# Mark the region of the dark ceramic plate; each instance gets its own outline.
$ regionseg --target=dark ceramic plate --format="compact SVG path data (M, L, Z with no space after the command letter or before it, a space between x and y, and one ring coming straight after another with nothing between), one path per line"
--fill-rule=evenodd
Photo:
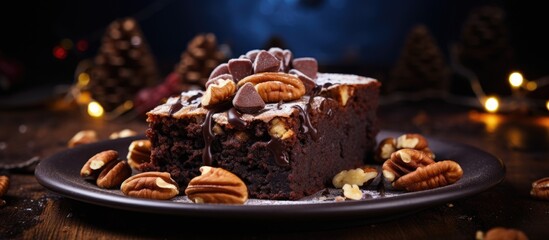
M53 191L69 198L93 204L132 211L176 215L187 217L211 219L252 220L270 222L277 221L292 222L305 220L310 221L329 221L333 222L342 221L376 222L414 213L420 210L477 194L494 186L503 180L505 173L505 168L502 162L494 156L471 146L444 141L428 137L430 146L435 152L438 159L453 159L461 165L464 173L462 179L451 185L435 189L417 192L395 192L387 191L385 195L381 196L374 186L364 190L365 199L357 201L334 202L333 197L338 194L337 190L332 190L330 194L323 193L298 201L266 201L251 199L244 205L193 204L184 197L178 197L174 199L165 201L134 198L125 196L118 190L107 190L98 188L94 183L84 180L79 176L79 172L84 163L92 156L102 150L113 149L119 151L120 156L125 156L130 142L143 136L99 142L81 146L62 152L41 161L36 169L35 174L40 184ZM382 131L377 138L381 139L390 136L398 136L402 133Z

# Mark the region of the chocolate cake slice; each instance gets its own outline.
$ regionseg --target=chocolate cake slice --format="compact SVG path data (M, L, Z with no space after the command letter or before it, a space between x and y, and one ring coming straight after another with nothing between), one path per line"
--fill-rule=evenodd
M366 159L374 150L378 127L376 114L380 83L374 79L354 75L318 73L316 60L309 58L292 59L291 51L274 48L267 50L255 50L221 65L212 72L205 91L187 91L148 112L149 128L146 133L152 144L151 161L141 165L142 171L168 171L183 189L192 178L200 174L199 167L205 165L223 168L239 176L246 184L251 198L270 199L299 199L330 186L333 176L342 170L363 166Z

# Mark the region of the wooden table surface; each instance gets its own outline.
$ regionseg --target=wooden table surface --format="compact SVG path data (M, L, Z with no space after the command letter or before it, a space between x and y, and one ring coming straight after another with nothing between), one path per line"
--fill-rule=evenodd
M38 183L33 174L33 166L25 167L16 165L26 161L35 162L67 149L67 141L77 132L84 129L97 130L101 139L107 139L110 133L127 128L143 133L146 128L144 118L120 119L109 121L91 119L76 107L42 106L0 110L0 174L9 175L11 182L7 194L2 198L7 202L0 210L0 239L194 239L215 238L264 239L301 239L305 238L334 239L475 239L477 231L486 231L497 226L520 229L531 239L549 239L549 201L535 200L529 194L532 182L543 177L549 177L549 116L508 115L493 115L435 101L382 105L379 111L382 129L406 132L415 132L445 140L473 145L498 157L506 164L506 176L502 183L486 191L473 196L432 207L413 214L386 221L355 226L335 223L333 227L303 224L296 228L279 224L251 229L246 222L228 225L218 221L203 221L199 222L175 216L142 213L115 209L89 204L66 198L47 190Z

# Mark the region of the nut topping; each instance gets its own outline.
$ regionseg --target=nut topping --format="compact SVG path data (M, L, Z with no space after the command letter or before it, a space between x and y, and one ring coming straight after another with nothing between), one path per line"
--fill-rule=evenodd
M269 130L269 134L274 137L279 138L283 140L293 136L295 135L295 132L286 125L284 121L277 117L278 118L273 118L269 123L270 127Z
M383 175L387 181L392 182L403 176L416 170L417 168L426 166L435 163L434 161L422 152L417 150L411 149L401 149L396 152L392 153L390 159L386 160L382 166L383 171Z
M220 168L215 168L207 166L200 167L201 175L194 178L190 181L185 191L185 192L189 199L196 203L214 203L237 204L242 204L248 200L248 191L246 186L240 178L227 170Z
M10 184L9 177L7 176L0 176L0 207L6 204L6 202L1 198L7 193L9 186L9 182Z
M410 191L418 191L436 188L452 184L461 179L463 172L459 164L450 160L446 160L438 162L423 167L419 167L414 171L397 179L393 184L393 188Z
M138 170L140 170L140 165L143 163L149 162L150 160L151 148L151 142L148 140L135 140L129 145L127 159L129 164L131 168Z
M266 72L262 73L258 73L246 77L238 82L238 88L248 82L252 83L264 102L269 103L276 103L282 101L292 101L301 98L305 93L305 87L300 79L296 75L279 72Z
M532 188L531 193L530 191L531 196L535 197L539 199L549 200L549 177L545 177L545 178L540 179L532 183Z
M89 177L93 179L95 179L100 172L107 163L118 159L118 152L113 150L107 150L102 152L98 153L90 158L81 169L80 174L81 176L86 178Z
M234 95L236 91L236 87L234 81L231 79L220 79L215 83L209 85L201 100L202 105L206 108L212 107L218 104L229 100Z
M107 164L101 172L96 181L97 186L101 188L105 188L110 189L118 186L125 180L131 176L132 172L131 168L126 161L121 161L115 160L117 161L112 161Z
M169 173L165 172L143 172L130 177L124 181L121 185L121 191L126 195L134 197L164 200L170 199L174 197L179 194L179 188L177 184L171 177Z
M366 183L366 185L372 182L374 178L378 175L377 169L370 167L363 168L359 168L348 170L344 170L339 173L333 178L332 182L335 188L342 188L346 184L362 186Z

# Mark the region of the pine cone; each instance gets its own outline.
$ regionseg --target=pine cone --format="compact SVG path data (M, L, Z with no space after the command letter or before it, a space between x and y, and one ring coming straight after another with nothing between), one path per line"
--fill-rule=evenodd
M207 81L212 70L221 63L226 60L226 56L219 50L216 42L216 38L214 34L209 33L207 34L200 34L194 37L189 43L186 50L182 53L180 63L176 66L175 71L181 75L181 90L187 90L193 85L197 85L201 88L205 89L205 84Z
M154 58L151 53L137 22L133 18L117 19L109 25L102 39L102 44L94 60L94 66L91 70L91 79L87 90L91 92L93 98L100 103L108 113L125 102L129 100L133 100L135 94L142 88L154 85L158 81L159 77Z
M509 42L507 28L505 24L505 11L499 7L493 6L483 6L472 10L462 29L461 38L457 50L458 57L462 65L473 71L478 77L485 92L489 93L510 94L510 87L506 83L509 72L513 64L512 53L512 49Z
M448 84L449 74L449 69L445 61L442 53L428 29L423 25L418 25L413 28L408 35L400 57L390 75L390 81L387 87L388 92L397 90L402 91L415 91L427 89L446 89Z

